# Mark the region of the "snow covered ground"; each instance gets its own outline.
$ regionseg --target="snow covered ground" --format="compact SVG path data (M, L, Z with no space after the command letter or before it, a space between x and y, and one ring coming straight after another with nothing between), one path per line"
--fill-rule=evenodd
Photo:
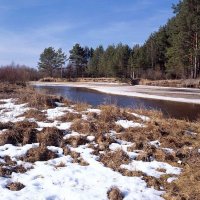
M164 192L161 187L159 191L152 187L148 187L146 182L140 176L130 177L124 175L110 168L103 165L99 160L99 156L92 154L94 150L88 145L98 146L95 140L95 135L87 135L88 143L73 147L69 144L65 145L72 151L80 153L80 157L88 164L83 166L78 163L74 162L72 156L68 155L64 155L62 147L48 146L48 149L56 153L57 158L51 159L47 161L38 161L34 163L29 163L19 158L25 156L29 149L38 147L39 143L28 144L15 146L11 144L7 144L0 146L0 164L4 165L4 156L10 156L12 160L17 162L17 165L21 165L28 170L24 173L17 173L13 172L10 176L6 177L0 176L0 199L7 200L25 199L36 200L40 199L51 200L96 200L104 200L108 199L107 192L110 188L116 186L122 193L125 200L161 200L161 196ZM114 142L108 147L112 153L118 149L123 150L130 157L131 161L128 165L121 165L121 168L127 169L131 171L140 171L150 176L158 178L164 174L168 174L176 176L181 173L181 169L166 163L157 161L147 162L135 160L138 154L136 151L128 151L127 148L133 145L133 143L115 139L116 132L111 130L108 134L113 138ZM66 107L62 106L45 110L47 121L49 122L39 121L35 119L29 119L29 121L35 121L38 125L38 129L41 130L45 127L55 127L64 131L63 138L68 139L75 136L81 136L82 134L69 130L73 122L63 122L58 120L58 117L62 116L67 113L78 113L71 106ZM25 104L16 105L14 99L1 100L0 109L0 123L23 121L25 117L19 117L29 109ZM143 121L142 123L126 120L119 120L115 123L126 129L130 127L144 127L146 122L150 120L150 118L133 113L131 114ZM12 182L21 182L25 187L19 191L12 191L7 188L7 185ZM97 109L90 109L81 113L85 120L88 120L84 116L89 112L95 112L100 115L101 110ZM176 179L172 177L168 181L172 181ZM157 169L164 169L165 171L161 172Z

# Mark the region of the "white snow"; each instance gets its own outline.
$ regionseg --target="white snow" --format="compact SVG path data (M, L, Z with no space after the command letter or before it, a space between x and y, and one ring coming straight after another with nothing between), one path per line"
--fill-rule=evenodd
M4 123L9 122L13 122L22 121L26 118L22 117L18 117L21 115L29 109L30 108L26 107L28 105L26 104L22 104L16 105L14 99L5 99L1 100L1 102L5 102L5 104L0 104L0 122Z
M87 109L87 112L93 112L99 114L101 113L101 110L99 109L93 109L89 108L91 109Z
M143 124L134 122L133 121L123 120L118 120L116 123L116 124L121 126L126 129L130 127L145 127Z
M55 107L57 108L47 109L47 118L51 120L55 119L64 115L68 113L65 112L74 112L74 110L68 107Z
M150 118L146 116L137 114L138 113L130 113L133 115L138 118L142 119L144 121L150 121Z
M22 174L16 173L12 173L11 178L0 177L0 187L1 199L26 199L30 200L45 199L52 199L65 200L63 199L78 200L82 199L89 200L102 200L107 199L107 192L110 187L117 186L125 196L124 200L132 200L133 198L137 200L158 200L163 199L159 196L164 193L162 191L158 191L152 188L148 188L145 182L139 177L129 177L123 176L119 173L105 167L97 161L97 157L91 154L92 150L84 146L80 146L74 150L80 152L83 159L90 164L87 166L80 166L79 164L73 163L70 156L62 156L62 151L60 148L52 147L47 147L51 150L58 153L61 157L45 162L38 161L33 166L33 168ZM10 191L4 187L10 182L14 182L19 181L25 185L25 188L17 192ZM55 167L61 163L64 163L66 167ZM11 156L15 156L13 152Z
M160 147L161 144L160 143L158 140L153 141L149 142L152 146L155 146L156 148Z
M140 177L128 177L116 172L100 163L97 156L92 154L93 149L87 148L88 144L74 148L70 147L71 150L79 152L81 157L90 165L86 166L82 166L77 163L73 163L71 155L63 156L63 149L55 146L47 146L48 149L56 153L60 157L44 162L38 161L33 164L22 161L19 158L27 153L30 148L35 148L40 145L37 143L20 146L15 146L8 144L0 146L0 162L4 163L3 157L9 155L11 159L29 169L26 173L12 173L10 178L0 177L0 199L9 200L21 199L32 200L63 200L67 199L74 200L107 200L107 191L114 186L118 187L125 197L124 200L160 200L164 191L159 191L148 187L145 181ZM127 149L134 144L133 143L117 139L115 137L117 133L111 130L108 134L116 141L109 146L110 151L115 151L118 149L122 149L132 160L130 164L126 165L121 165L121 167L132 171L142 171L148 175L158 178L163 174L171 174L178 175L182 170L166 163L154 161L146 162L133 160L138 156L138 151L129 152ZM75 112L71 107L57 107L52 109L48 109L43 112L47 112L47 118L53 122L39 122L34 119L28 119L34 121L38 124L38 130L41 130L45 127L56 127L62 130L66 130L66 135L62 138L66 139L75 136L81 136L82 134L69 130L72 122L62 122L55 120L60 116L64 115L67 112ZM13 98L7 100L0 100L6 103L0 105L0 121L3 122L22 120L19 116L29 109L25 104L15 105ZM134 127L144 127L143 123L136 123L132 121L124 120L119 120L115 123L125 128ZM11 191L6 188L6 185L12 182L21 182L26 187L19 191ZM96 146L94 135L87 136L88 143L91 142ZM98 109L88 109L87 112L96 112L98 115L101 111ZM144 116L134 114L135 116L140 118L144 121L150 120ZM159 141L152 141L151 144L159 147ZM166 173L158 171L158 169L165 169ZM172 176L169 182L174 180ZM62 163L62 167L58 166Z
M167 182L170 183L176 180L178 178L176 177L171 177L167 179Z
M37 122L37 123L40 128L51 127L56 127L61 130L65 130L69 129L72 123L70 122L64 122L64 123L57 121L53 121L55 122L50 123L52 122L47 123L49 122Z
M170 165L167 163L155 161L155 160L150 162L146 162L133 160L130 164L126 165L122 165L121 167L127 169L131 171L141 171L145 173L150 176L154 176L154 177L158 178L163 174L172 174L179 175L181 173L181 169L177 167L174 167ZM157 169L165 169L166 171L166 173L157 171Z

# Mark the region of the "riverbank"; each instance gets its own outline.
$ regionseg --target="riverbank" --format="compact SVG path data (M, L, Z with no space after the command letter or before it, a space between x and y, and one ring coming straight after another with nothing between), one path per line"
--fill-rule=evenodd
M183 198L200 199L199 173L200 161L199 151L200 147L200 126L199 121L193 122L164 118L161 113L155 111L124 109L111 105L104 105L94 108L86 104L76 104L60 97L50 96L37 93L29 87L12 85L8 85L0 88L0 190L2 199L17 199L48 199L52 198L61 199L106 199L115 200L135 198L139 200L144 199L178 199Z
M182 88L165 87L151 86L141 85L131 86L125 83L108 83L100 82L96 83L92 82L31 82L31 84L36 85L54 86L55 85L60 86L81 87L82 87L95 90L101 92L110 94L121 95L143 98L162 100L169 101L179 102L196 104L200 104L200 89Z

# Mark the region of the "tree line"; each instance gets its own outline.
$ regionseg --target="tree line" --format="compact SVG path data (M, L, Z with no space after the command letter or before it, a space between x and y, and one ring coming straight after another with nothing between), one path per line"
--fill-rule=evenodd
M40 57L39 70L49 76L63 76L68 78L79 77L108 77L131 78L139 78L160 79L173 78L171 79L184 78L196 78L200 77L200 0L182 0L177 5L173 5L174 16L163 26L156 32L152 33L143 45L136 45L133 47L120 43L116 45L109 45L106 49L101 45L95 48L82 47L78 44L75 44L72 49L68 58L62 51L62 49L58 49L57 52L53 47L46 48ZM65 69L64 67L68 61L67 67Z

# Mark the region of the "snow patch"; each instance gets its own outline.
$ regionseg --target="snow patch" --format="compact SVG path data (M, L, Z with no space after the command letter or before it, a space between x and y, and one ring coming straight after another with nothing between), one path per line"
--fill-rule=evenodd
M133 128L138 127L146 127L144 125L140 123L136 123L132 121L124 120L118 120L116 123L116 124L121 126L126 129L130 127L135 127Z

